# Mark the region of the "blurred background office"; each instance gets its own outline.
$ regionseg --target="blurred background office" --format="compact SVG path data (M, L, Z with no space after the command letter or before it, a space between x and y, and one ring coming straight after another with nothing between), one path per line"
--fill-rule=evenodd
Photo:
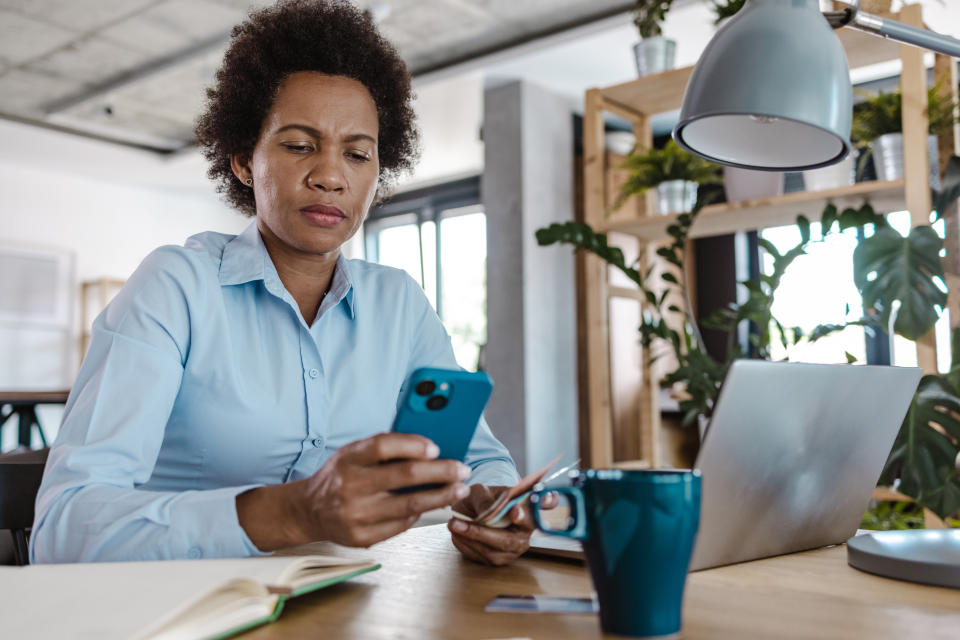
M374 209L347 254L402 268L420 282L450 333L458 360L466 369L486 368L498 384L487 416L522 468L537 467L561 450L569 461L576 457L578 436L576 287L572 252L567 247L537 247L535 229L575 218L579 202L576 178L585 90L632 80L637 75L632 48L638 37L630 14L635 2L620 0L357 0L374 18L413 71L423 151L415 172L397 185L393 199ZM81 360L90 323L148 252L161 244L181 244L190 235L207 229L236 234L250 222L221 202L205 175L206 167L193 142L192 127L233 26L243 19L247 8L271 4L244 0L0 0L0 392L69 390ZM663 32L677 42L676 67L693 65L716 29L711 5L701 0L675 0ZM924 0L924 17L940 31L960 37L960 8L955 1ZM877 83L898 75L897 60L857 71L854 83ZM54 438L62 406L41 403L37 413L48 440ZM821 260L819 269L788 284L799 291L839 268ZM0 451L19 445L14 416L0 432ZM653 118L654 135L662 140L674 125L676 111ZM836 248L839 262L849 261L850 246ZM824 294L852 298L857 295L840 288Z

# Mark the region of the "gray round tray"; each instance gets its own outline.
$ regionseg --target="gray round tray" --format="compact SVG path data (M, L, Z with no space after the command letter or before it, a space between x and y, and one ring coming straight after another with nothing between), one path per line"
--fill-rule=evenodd
M848 564L858 569L879 575L902 580L960 589L960 529L879 531L852 537L847 542Z

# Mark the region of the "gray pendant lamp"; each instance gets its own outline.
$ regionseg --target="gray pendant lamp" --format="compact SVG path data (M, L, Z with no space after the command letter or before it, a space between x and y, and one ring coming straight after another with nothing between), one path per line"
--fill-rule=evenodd
M857 11L857 1L843 11L821 14L818 0L747 0L744 8L717 32L702 54L690 78L673 138L684 148L711 161L735 167L775 171L805 170L834 164L849 154L852 111L852 92L846 55L832 28L846 26L954 55L960 53L960 41Z

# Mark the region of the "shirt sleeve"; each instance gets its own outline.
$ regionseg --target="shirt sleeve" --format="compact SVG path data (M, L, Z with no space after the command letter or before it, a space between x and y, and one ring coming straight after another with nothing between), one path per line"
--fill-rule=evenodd
M68 400L61 429L50 452L38 498L30 543L31 563L168 559L254 555L259 553L238 522L234 496L256 485L199 491L157 492L137 488L150 479L162 444L166 425L178 394L190 344L190 320L202 315L203 265L186 255L184 249L169 247L151 253L94 324L90 346Z
M450 338L437 315L419 286L412 278L406 277L408 295L413 297L416 321L410 361L406 377L419 367L434 367L452 369L462 369L456 361ZM473 471L468 483L473 484L483 484L493 486L512 486L520 480L515 463L506 447L495 437L485 419L481 417L467 452L465 462Z

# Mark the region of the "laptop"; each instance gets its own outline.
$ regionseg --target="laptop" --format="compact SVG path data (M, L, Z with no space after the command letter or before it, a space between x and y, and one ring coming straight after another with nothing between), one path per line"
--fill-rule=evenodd
M691 571L841 543L855 534L920 379L921 369L883 366L829 365L742 360L734 362L727 374L696 461L703 477L700 526L691 562ZM578 542L546 535L535 535L531 547L534 552L575 558Z

